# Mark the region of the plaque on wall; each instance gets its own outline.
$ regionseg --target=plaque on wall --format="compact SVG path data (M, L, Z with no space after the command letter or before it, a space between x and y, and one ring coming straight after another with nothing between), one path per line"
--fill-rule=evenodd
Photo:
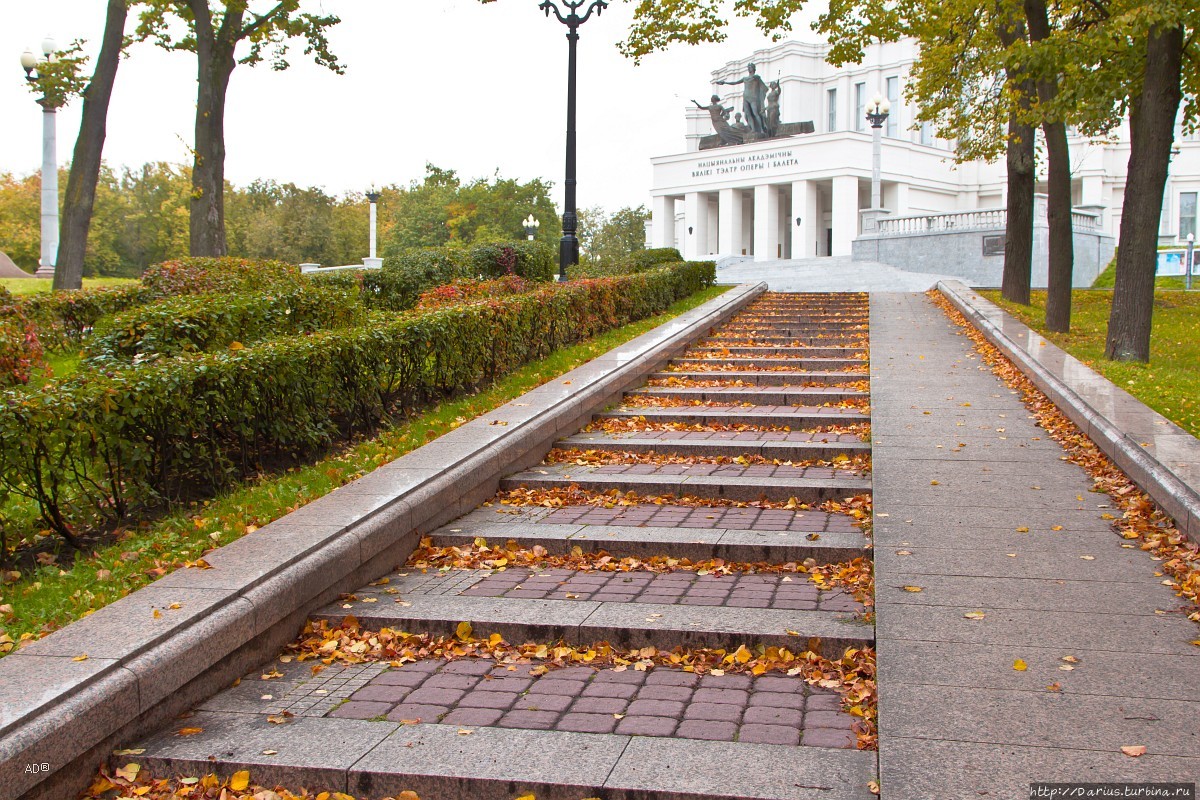
M987 235L982 238L982 255L986 257L989 256L1003 256L1005 248L1005 234L999 234L997 235Z

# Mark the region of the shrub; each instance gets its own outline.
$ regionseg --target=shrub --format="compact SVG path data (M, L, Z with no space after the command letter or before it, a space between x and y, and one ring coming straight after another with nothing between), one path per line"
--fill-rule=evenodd
M311 333L318 330L344 327L362 322L365 314L357 290L301 285L256 293L220 295L206 294L174 298L105 318L99 322L85 350L90 359L133 359L210 351L236 344L245 345L271 337Z
M658 248L636 251L624 258L612 261L588 259L571 268L568 273L570 278L596 277L634 274L669 264L683 262L682 257L676 248Z
M299 267L278 261L223 257L189 257L168 261L149 267L142 276L142 285L155 295L162 297L208 293L230 293L261 290L269 286L294 285L299 281Z
M0 387L23 385L28 382L35 367L43 363L43 352L35 327L7 289L0 287Z
M552 349L657 312L715 279L712 263L679 265L621 278L582 281L460 307L417 314L378 316L372 324L266 341L249 348L193 355L142 366L76 375L35 390L8 391L0 395L0 489L33 499L49 527L72 539L69 516L99 513L118 520L131 505L210 491L255 470L265 458L288 454L306 457L338 436L371 429L397 404L409 405L490 381Z
M416 305L416 310L427 310L503 296L525 293L536 289L537 285L514 274L499 279L487 281L461 280L425 291L420 296Z
M676 248L652 248L633 252L629 258L629 263L635 267L636 272L666 264L682 262L683 258Z
M101 317L149 302L155 295L139 284L116 287L110 287L27 295L16 299L16 305L35 327L40 341L45 348L54 351L76 348Z

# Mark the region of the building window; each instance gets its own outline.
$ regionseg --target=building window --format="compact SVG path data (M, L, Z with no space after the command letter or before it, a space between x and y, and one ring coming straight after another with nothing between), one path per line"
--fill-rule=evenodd
M836 88L827 90L827 102L828 106L827 117L827 132L833 132L837 130L837 90Z
M893 76L886 79L886 96L891 107L891 111L887 119L886 124L885 135L892 138L896 137L898 133L898 124L901 107L899 103L898 86L898 77Z
M1189 234L1197 235L1197 192L1182 192L1179 197L1179 239L1186 240Z
M919 141L921 145L932 146L933 140L932 127L930 121L922 121L920 125L919 136Z
M855 117L854 130L860 132L865 130L866 98L866 86L865 82L855 83Z

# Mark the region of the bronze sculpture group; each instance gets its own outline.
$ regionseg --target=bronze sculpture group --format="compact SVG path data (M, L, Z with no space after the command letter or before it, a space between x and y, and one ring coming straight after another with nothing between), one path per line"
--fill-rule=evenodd
M692 100L698 108L708 111L716 136L707 138L701 145L701 149L738 144L800 133L812 132L812 123L786 124L781 122L780 100L782 92L778 79L767 84L758 73L756 65L751 62L748 66L748 75L734 80L718 80L717 85L743 85L743 112L735 114L735 122L730 122L731 109L721 106L719 95L713 94L708 106Z

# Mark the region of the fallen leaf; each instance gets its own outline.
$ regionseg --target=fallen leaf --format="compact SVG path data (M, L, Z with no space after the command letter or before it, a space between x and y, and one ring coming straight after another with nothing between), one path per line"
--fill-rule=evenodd
M410 790L405 790L400 793L396 798L396 800L420 800L419 796L414 792Z
M1064 529L1062 525L1055 525L1051 527L1052 532L1053 531L1060 531Z
M1146 746L1139 745L1137 746L1123 746L1119 749L1126 755L1135 758L1145 754L1147 750Z
M472 625L468 622L464 621L459 623L456 628L456 636L461 640L465 641L470 639L473 629Z
M912 593L918 593L923 591L923 587L910 585L906 585L902 587L904 591Z
M269 749L262 751L261 755L274 755L278 753L278 751L272 749Z
M71 659L76 662L80 662L88 660L89 656L85 653L84 653Z
M177 733L178 736L192 736L203 732L203 728L197 727L187 727L180 729Z
M152 615L153 619L158 619L162 617L161 613L158 609L154 609Z
M116 777L131 782L135 781L141 768L139 764L135 763L129 763L124 767L118 768L115 773Z
M1026 526L1022 526L1017 528L1016 527L1016 532L1023 533L1028 533L1030 529Z
M250 776L248 770L241 770L234 773L230 780L229 788L235 791L243 791L248 787Z
M985 618L985 612L981 611L972 611L964 614L964 618L975 620L981 620Z
M1075 656L1071 655L1066 655L1060 659L1065 662L1073 664L1079 661Z
M140 748L136 749L125 749L112 751L114 756L133 755L139 755L145 752L145 748Z
M1027 671L1027 664L1023 660L1018 658L1014 661L1013 665L1013 669L1017 671Z
M1055 682L1046 686L1047 691L1054 692L1061 692L1061 683Z
M472 735L475 731L471 729L462 728L457 731L457 735Z

